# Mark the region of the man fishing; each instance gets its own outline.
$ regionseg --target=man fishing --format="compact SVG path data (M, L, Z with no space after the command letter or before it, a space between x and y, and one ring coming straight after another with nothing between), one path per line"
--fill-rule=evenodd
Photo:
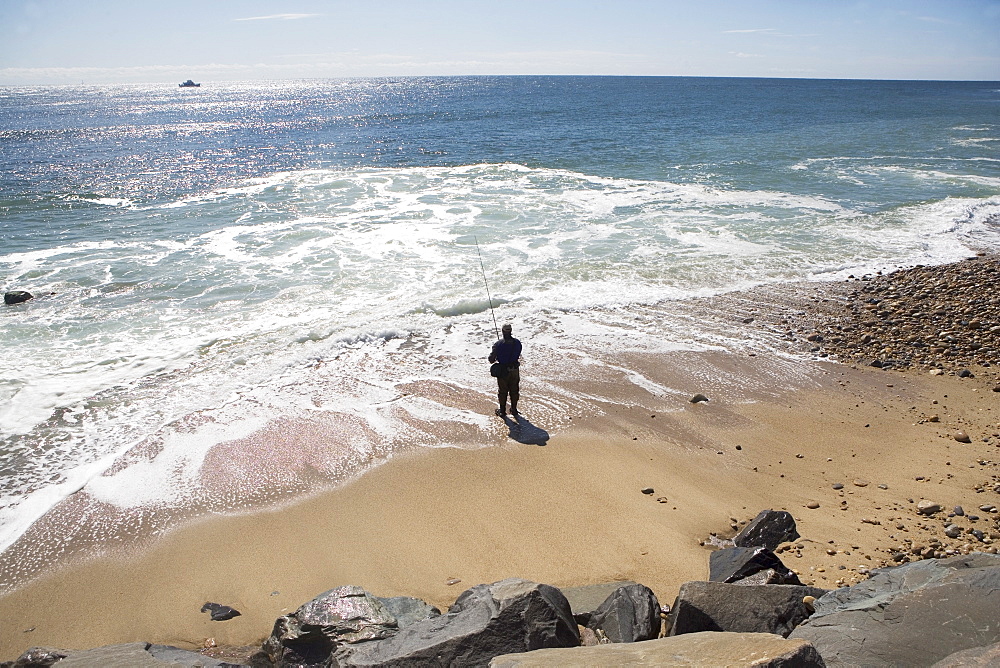
M502 328L503 338L494 343L488 359L491 364L496 363L501 365L497 377L499 407L496 411L496 416L505 417L508 393L510 397L511 415L518 415L517 405L519 397L519 360L522 349L522 343L517 339L512 337L512 328L510 324L505 324Z

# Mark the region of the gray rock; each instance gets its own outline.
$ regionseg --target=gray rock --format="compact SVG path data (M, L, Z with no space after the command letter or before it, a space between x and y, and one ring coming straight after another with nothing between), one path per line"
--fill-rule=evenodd
M954 524L950 524L946 526L944 533L947 537L952 538L956 538L960 536L962 532L962 528L959 526Z
M587 627L595 631L599 629L604 632L605 637L613 643L627 643L653 639L657 637L661 628L660 605L654 593L646 586L639 583L620 587L613 592L590 617Z
M673 666L693 668L716 668L720 666L752 666L756 668L824 668L824 663L816 650L807 642L784 639L774 634L724 633L711 633L705 632L630 644L612 644L566 649L546 649L525 653L498 656L489 664L491 668L553 668L587 666Z
M328 664L334 652L339 645L387 638L398 631L398 622L383 602L357 586L349 585L327 591L301 606L293 613L277 618L271 634L253 660L260 662L265 659L278 666L323 666Z
M417 622L441 615L439 608L430 605L419 598L401 596L388 598L376 597L395 618L398 628L403 628Z
M232 665L192 652L173 647L142 642L113 645L78 651L69 651L66 657L56 664L60 668L93 668L97 666L104 668L163 668L167 667L178 668L221 668ZM14 662L16 667L40 666L53 664L21 664Z
M816 587L780 585L746 586L716 582L705 582L695 581L684 583L681 587L671 612L671 636L706 631L752 633L771 633L786 637L812 613L811 608L802 602L805 596L822 597L827 591Z
M35 297L30 293L26 291L9 291L4 294L4 303L7 305L13 305L25 302Z
M832 591L816 601L814 615L793 631L790 637L805 639L813 643L828 665L903 666L929 665L955 652L1000 642L1000 556L980 553L940 560L926 560L874 571L870 579L853 586Z
M594 611L603 604L615 590L623 586L638 584L631 581L614 582L567 588L561 588L561 591L566 598L570 605L573 616L578 625L586 627Z
M712 552L710 556L710 571L709 580L715 582L725 582L730 583L753 575L758 572L768 569L773 569L784 578L788 584L800 585L801 583L795 574L788 569L773 552L762 547L733 547Z
M964 650L956 652L933 664L932 668L995 668L1000 665L1000 642L987 646Z
M708 402L709 400L707 396L701 393L694 394L689 400L690 403L695 403L695 404L703 402Z
M407 626L390 638L340 648L336 656L340 666L406 666L429 665L484 666L494 657L503 654L552 647L571 647L580 644L579 632L566 599L559 590L553 587L520 579L510 579L488 585L478 585L461 594L447 614Z
M13 668L44 668L52 665L69 655L71 651L67 650L36 646L28 649L23 653L11 664Z
M171 646L151 644L147 648L147 652L156 660L172 667L181 666L188 668L204 667L209 668L226 668L235 664L225 662L190 651Z
M745 586L774 585L801 585L797 577L791 572L791 579L789 576L790 571L786 570L778 570L773 568L769 568L755 573L747 577L735 581L730 584Z
M800 537L797 531L795 521L791 514L785 511L763 510L733 538L735 545L741 547L764 547L772 552L782 543L796 540Z

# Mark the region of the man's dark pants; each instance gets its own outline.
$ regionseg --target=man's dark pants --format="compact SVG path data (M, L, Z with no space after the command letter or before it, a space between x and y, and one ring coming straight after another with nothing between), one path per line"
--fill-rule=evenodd
M517 404L519 399L519 368L513 367L508 370L506 377L497 377L498 391L498 401L502 411L506 411L506 405L509 393L512 412L516 411Z

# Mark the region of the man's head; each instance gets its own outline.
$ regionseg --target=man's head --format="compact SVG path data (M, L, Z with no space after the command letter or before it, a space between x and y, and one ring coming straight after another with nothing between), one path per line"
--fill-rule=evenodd
M501 330L504 336L505 337L509 337L511 335L512 331L512 327L510 324L507 324L503 325Z

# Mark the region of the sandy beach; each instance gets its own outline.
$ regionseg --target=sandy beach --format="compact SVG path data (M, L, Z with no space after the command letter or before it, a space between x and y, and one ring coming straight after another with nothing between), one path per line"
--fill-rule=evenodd
M0 660L11 660L30 646L77 648L140 640L191 648L256 645L270 632L274 619L332 587L355 583L380 596L411 595L445 608L467 587L517 576L562 587L629 579L646 584L668 605L683 582L708 578L709 534L726 536L765 508L791 511L802 537L778 554L808 584L831 588L861 581L869 570L919 556L929 548L942 555L972 549L995 552L1000 539L996 512L979 508L1000 504L994 485L1000 484L1000 398L997 367L971 366L967 378L945 365L892 370L814 359L791 359L772 350L748 354L686 352L629 361L648 378L685 391L684 396L656 396L623 382L614 401L589 414L566 416L568 427L553 429L533 416L529 369L525 369L524 425L505 424L487 444L410 451L333 490L266 511L204 518L137 546L63 564L0 597ZM243 614L228 622L212 622L199 609L207 601L230 605ZM982 543L968 533L952 540L943 531L951 523L984 532ZM917 513L917 503L925 498L941 504L945 510L930 518ZM807 288L815 295L843 294L823 286ZM710 401L691 404L694 393L704 393ZM944 517L956 506L963 506L964 516ZM529 433L548 436L532 444Z

